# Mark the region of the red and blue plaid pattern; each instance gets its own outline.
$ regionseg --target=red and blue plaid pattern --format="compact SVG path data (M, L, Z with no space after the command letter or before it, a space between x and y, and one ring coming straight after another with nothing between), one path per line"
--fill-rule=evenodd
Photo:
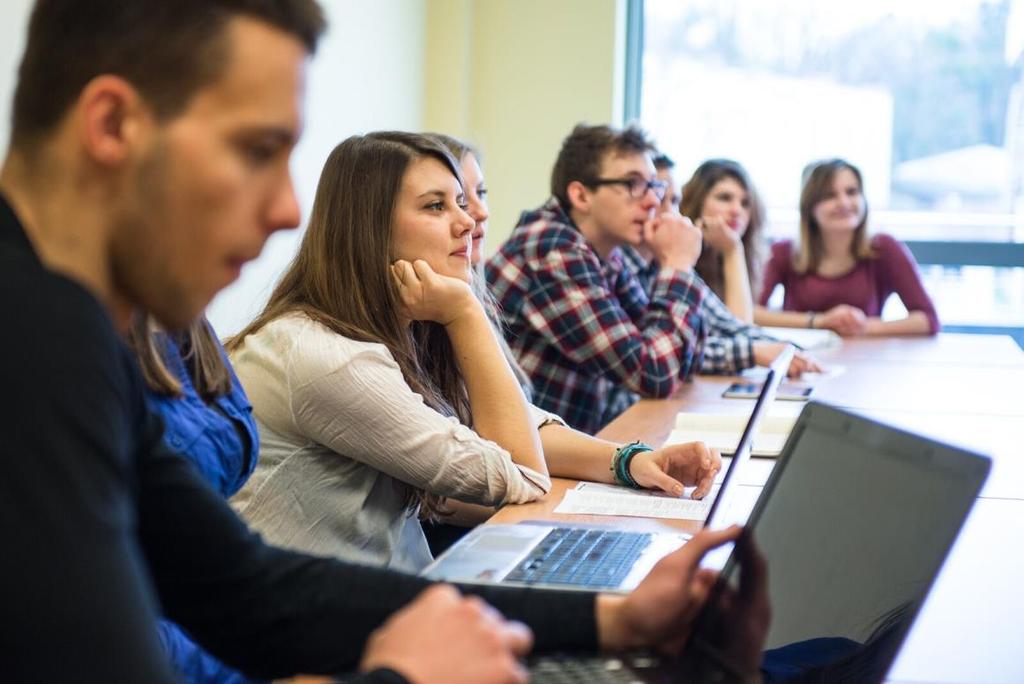
M707 326L707 339L704 346L700 374L736 374L755 365L752 345L754 341L778 342L758 326L741 321L730 311L726 305L697 275L696 280L705 291L701 311ZM633 247L625 246L620 249L622 260L626 268L632 271L646 291L651 291L658 268L655 262L647 262Z
M553 198L538 210L524 214L508 241L486 263L485 273L491 292L499 305L509 345L532 382L535 405L561 416L572 426L592 434L616 416L612 401L613 389L620 387L646 397L666 397L674 393L698 361L706 332L700 313L703 290L693 274L663 267L655 275L649 296L630 269L625 268L617 249L613 250L606 262L599 257Z

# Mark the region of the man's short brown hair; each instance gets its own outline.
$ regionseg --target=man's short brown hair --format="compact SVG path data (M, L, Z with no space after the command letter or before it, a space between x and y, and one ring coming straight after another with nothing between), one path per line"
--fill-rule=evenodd
M655 148L643 130L632 125L620 130L604 125L593 125L578 124L563 142L552 172L551 181L551 193L567 211L571 206L567 193L567 186L575 180L587 185L597 179L600 173L602 161L608 152L619 154L654 154Z
M314 0L37 0L29 24L27 44L20 67L12 114L12 147L31 146L53 130L89 81L102 74L120 75L134 85L162 120L183 111L192 93L217 79L229 59L224 33L228 20L240 16L256 18L298 38L312 54L325 27L323 12Z

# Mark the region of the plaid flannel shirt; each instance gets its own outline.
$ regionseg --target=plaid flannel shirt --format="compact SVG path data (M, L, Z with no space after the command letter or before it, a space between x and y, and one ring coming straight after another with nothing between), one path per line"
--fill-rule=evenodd
M694 276L704 292L701 314L706 321L708 336L704 349L700 371L704 374L736 374L755 365L752 343L756 341L778 341L758 326L746 323L737 318L703 280ZM634 273L643 288L650 293L658 268L656 261L647 262L633 247L625 246L620 248L623 264Z
M646 397L666 397L674 393L698 361L705 336L704 323L699 313L704 291L691 274L664 267L653 275L650 296L623 263L616 249L602 261L555 199L551 199L537 211L524 213L508 241L486 263L485 274L492 294L498 302L510 347L533 384L535 405L562 416L574 428L593 433L617 415L610 401L617 386Z

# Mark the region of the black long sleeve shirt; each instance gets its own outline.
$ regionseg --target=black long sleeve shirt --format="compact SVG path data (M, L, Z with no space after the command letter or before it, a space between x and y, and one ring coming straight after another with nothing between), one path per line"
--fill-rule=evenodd
M165 682L174 680L156 636L155 621L162 614L186 628L200 644L229 664L257 677L279 677L297 672L336 673L354 670L369 634L428 585L422 578L281 550L262 543L183 459L163 445L161 421L146 411L141 376L101 304L76 282L46 269L37 257L12 209L0 195L0 427L0 641L0 673L9 681ZM593 648L597 642L592 594L493 588L470 588L508 615L531 625L539 648ZM386 671L371 680L396 681Z

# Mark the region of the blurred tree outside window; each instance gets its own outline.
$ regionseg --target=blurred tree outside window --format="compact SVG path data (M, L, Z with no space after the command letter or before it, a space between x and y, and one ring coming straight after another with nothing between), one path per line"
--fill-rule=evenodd
M873 230L889 232L905 240L992 242L995 250L1000 243L1024 243L1024 0L964 0L825 2L818 0L644 0L644 43L642 63L641 123L677 163L676 174L681 183L703 159L730 157L746 166L769 208L769 233L773 238L795 236L801 171L808 162L827 157L843 157L862 168ZM1018 268L923 266L922 270L945 322L1024 327L1024 262Z

